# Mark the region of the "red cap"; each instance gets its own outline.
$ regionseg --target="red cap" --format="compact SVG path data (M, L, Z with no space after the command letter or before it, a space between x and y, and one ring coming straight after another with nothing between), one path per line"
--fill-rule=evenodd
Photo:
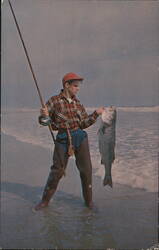
M63 84L67 82L67 81L76 80L82 81L84 79L78 75L74 73L70 72L71 73L68 73L64 76L62 80Z

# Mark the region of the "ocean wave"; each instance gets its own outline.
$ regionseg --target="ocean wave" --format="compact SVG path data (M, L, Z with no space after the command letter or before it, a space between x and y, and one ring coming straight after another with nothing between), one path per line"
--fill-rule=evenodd
M117 111L133 112L159 112L159 106L155 106L151 107L116 107ZM89 111L91 112L95 110L96 109L98 108L96 107L86 107L86 109L89 113Z
M117 109L121 109L121 119L118 120L117 127L116 157L116 159L112 170L114 183L124 184L136 188L143 188L148 191L152 192L157 190L156 178L157 178L156 168L158 139L158 124L156 118L156 112L150 116L146 113L141 116L137 115L135 122L133 124L135 112L133 116L124 111L132 110L138 112L158 110L158 107L148 107L150 108L137 107L134 109L131 107L120 107ZM12 109L10 113L9 112L2 116L2 132L7 135L12 136L17 140L21 142L28 143L45 148L49 150L52 150L54 146L51 136L47 127L41 127L38 123L38 119L39 109ZM100 118L98 121L87 129L89 140L90 150L93 167L96 172L96 174L102 178L104 177L104 167L100 163L100 157L99 153L97 132L100 125ZM93 111L96 107L91 107L86 111ZM126 118L129 122L123 122ZM131 123L133 126L129 127ZM14 111L17 112L15 115Z
M137 188L144 189L149 192L157 192L158 190L157 179L157 164L154 160L153 162L149 161L144 162L144 160L142 159L123 159L119 158L121 159L117 158L115 161L112 168L112 172L113 182L115 183L129 186L133 188ZM53 150L54 146L52 141L50 139L50 141L46 138L37 138L34 136L20 136L20 134L14 132L10 133L10 132L2 128L2 132L6 135L14 137L14 138L20 142L28 143L37 146L39 146L48 150ZM93 168L95 171L96 169L95 175L101 177L99 178L103 179L105 174L105 170L103 165L101 165L100 158L98 147L95 151L90 144L90 150ZM140 154L143 153L144 155L144 150L140 150ZM136 166L133 170L131 166Z
M117 107L118 112L119 111L134 112L159 112L159 106L155 106L153 107Z
M1 111L2 114L6 114L17 113L32 112L40 112L40 107L39 109L35 108L37 109L29 108L2 108Z
M23 136L19 134L14 132L15 133L6 130L2 128L1 130L3 134L14 137L17 141L31 144L37 146L44 147L42 148L51 149L52 151L53 147L53 146L51 142L49 143L44 143L44 141L39 138L38 139L33 136L29 135L31 136L24 136L23 134Z
M132 168L129 168L128 164L133 165L131 162L127 162L126 164L125 160L118 160L117 158L112 166L112 178L114 183L130 186L130 187L135 188L143 189L149 192L157 192L158 190L158 184L157 167L157 163L155 167L154 165L153 167L151 162L147 163L146 164L146 168L143 167L141 173L134 171L134 172L129 170ZM101 177L101 179L104 179L105 172L104 165L101 165L99 161L95 158L93 162L94 166L95 166L100 164L100 168L96 168L97 171L96 171L95 175ZM155 171L157 173L152 176L152 167Z
M147 107L135 107L131 106L133 107L128 106L122 107L118 106L116 107L117 111L136 112L159 112L159 106ZM1 110L2 114L13 113L34 112L40 112L40 109L41 107L37 108L2 108ZM86 109L88 112L92 112L98 108L99 107L86 107Z

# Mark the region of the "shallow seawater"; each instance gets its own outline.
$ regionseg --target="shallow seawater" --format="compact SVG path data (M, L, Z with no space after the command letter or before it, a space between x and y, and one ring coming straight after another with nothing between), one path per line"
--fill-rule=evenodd
M136 188L144 188L145 190L153 192L158 190L157 180L158 168L158 135L159 129L158 124L159 116L157 107L141 108L143 107L128 107L122 108L118 107L117 110L116 137L116 146L115 150L116 158L112 168L113 180L116 183L127 185ZM2 131L7 134L14 136L17 140L34 144L52 150L54 146L51 136L47 127L41 127L38 123L39 110L14 110L12 111L6 111L2 117ZM98 146L98 137L97 133L100 125L100 118L98 118L97 122L86 130L89 137L90 151L92 159L93 168L96 172L96 174L102 178L104 177L104 168L101 164L101 159ZM93 109L88 109L88 113L92 113Z
M23 143L11 136L4 136L3 140L4 144L3 151L3 180L1 184L2 195L1 200L1 246L6 249L19 249L23 248L28 249L104 249L108 248L123 249L136 249L147 248L156 243L157 237L157 211L156 207L157 201L157 196L155 193L146 191L142 188L131 188L130 186L114 183L113 189L107 187L103 187L101 177L93 174L93 198L95 205L95 209L91 211L85 207L81 191L81 187L79 174L73 159L70 159L70 163L66 172L66 177L61 180L57 191L50 203L49 207L41 211L35 212L32 209L41 197L48 171L49 166L44 165L49 155L48 150L27 143ZM98 170L94 168L94 173Z
M2 240L1 243L4 248L11 247L19 249L20 248L30 248L61 249L99 249L105 247L111 247L115 246L113 238L109 230L103 219L103 214L97 209L92 211L85 207L80 199L69 194L57 192L56 196L51 202L49 207L37 212L32 211L32 205L25 200L21 200L18 196L9 195L8 205L5 201L5 211L2 211L3 218L2 222L3 228Z
M102 219L101 215L98 215L98 212L89 211L89 209L82 207L76 200L74 207L71 201L68 206L65 202L58 202L56 199L56 205L51 209L46 210L43 214L42 217L43 222L46 226L42 233L47 237L50 244L51 244L56 248L74 248L79 249L83 248L87 249L96 248L103 248L103 246L108 247L112 246L113 248L114 243L111 235L109 231Z

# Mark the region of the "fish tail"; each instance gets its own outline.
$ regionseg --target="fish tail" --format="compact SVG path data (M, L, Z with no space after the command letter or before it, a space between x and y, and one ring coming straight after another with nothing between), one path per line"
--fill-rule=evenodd
M103 181L103 186L109 185L112 189L113 188L112 177L110 176L105 176L104 180Z

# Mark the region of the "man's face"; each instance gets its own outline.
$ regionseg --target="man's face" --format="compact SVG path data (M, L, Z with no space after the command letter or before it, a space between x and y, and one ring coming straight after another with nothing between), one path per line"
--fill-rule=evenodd
M80 81L75 81L69 84L67 84L67 88L71 96L72 95L76 95L78 92L80 88Z

